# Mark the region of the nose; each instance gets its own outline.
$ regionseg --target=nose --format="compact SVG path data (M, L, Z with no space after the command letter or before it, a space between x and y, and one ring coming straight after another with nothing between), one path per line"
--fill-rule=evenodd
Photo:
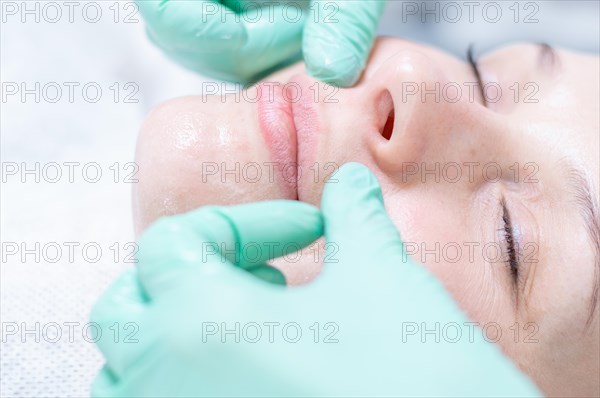
M414 163L431 162L438 162L453 158L465 157L465 153L475 153L476 140L463 138L467 131L473 131L472 126L483 123L485 110L476 100L473 94L473 87L460 82L450 80L447 73L424 54L413 50L404 50L388 59L373 76L373 83L366 98L374 102L379 124L379 135L368 141L373 159L379 169L390 176L401 176L407 172L407 167L414 167Z

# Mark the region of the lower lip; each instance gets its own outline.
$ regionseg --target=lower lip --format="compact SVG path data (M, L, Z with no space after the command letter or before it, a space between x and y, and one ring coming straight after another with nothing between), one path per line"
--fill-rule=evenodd
M257 86L259 91L258 108L259 125L272 157L272 161L276 163L276 174L283 190L283 194L286 199L297 199L297 177L298 173L296 160L297 156L297 140L291 103L283 91L283 85L263 84Z

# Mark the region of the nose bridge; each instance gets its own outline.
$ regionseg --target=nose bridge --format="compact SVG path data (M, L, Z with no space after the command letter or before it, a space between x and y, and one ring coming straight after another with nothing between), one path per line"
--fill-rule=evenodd
M474 122L473 115L478 105L465 99L463 93L459 92L461 82L454 82L448 79L447 75L432 59L417 51L407 50L396 54L383 64L377 74L378 87L380 91L387 90L392 98L394 121L393 131L389 140L381 139L376 142L374 152L377 163L384 172L396 175L406 173L407 165L422 164L431 164L435 170L435 163L442 163L463 154L471 153L475 137L463 137Z

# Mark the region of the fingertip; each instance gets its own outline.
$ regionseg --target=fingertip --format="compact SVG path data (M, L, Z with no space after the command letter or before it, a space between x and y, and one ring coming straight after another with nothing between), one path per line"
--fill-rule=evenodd
M349 162L342 165L331 177L330 181L334 182L340 179L346 182L351 183L359 186L367 184L371 184L376 179L370 169L365 165L359 162Z
M136 314L142 312L147 299L141 287L136 268L131 268L126 271L111 284L93 306L90 315L91 320L101 325L109 325L114 323L115 318L127 314Z
M321 214L318 208L310 204L304 202L293 200L274 200L276 201L264 202L267 206L271 207L276 214L281 217L297 219L299 218L307 220L312 223L322 224L322 219Z
M378 229L383 225L387 225L387 215L384 204L382 190L376 177L365 165L358 163L348 163L341 167L331 178L324 189L321 206L322 211L325 222L325 236L328 241L341 241L349 237L357 238L359 235L362 239L368 236L373 237L379 233Z
M275 285L286 286L287 284L285 276L281 271L274 267L269 265L259 265L259 266L248 268L247 271L253 275L267 282Z
M313 241L322 235L323 227L323 220L320 210L316 207L307 203L293 200L275 200L234 206L224 211L234 219L246 221L238 226L247 225L251 227L255 224L262 223L261 231L269 230L278 231L278 235L283 236L311 236Z
M110 369L106 363L100 371L94 380L91 387L91 398L97 398L114 396L114 386L116 386L118 382L116 375Z
M211 239L217 241L222 241L225 235L231 236L225 241L238 242L240 248L254 247L265 248L267 250L258 250L258 255L252 259L247 256L246 250L243 250L239 259L235 263L243 268L267 261L282 256L291 246L299 250L309 245L323 235L324 223L320 210L313 206L299 201L283 200L274 200L219 208L218 212L224 220L227 220L227 227ZM232 233L227 233L228 229Z
M324 223L322 215L320 210L316 207L310 204L298 201L293 201L298 210L297 211L299 215L297 219L301 219L303 224L305 228L311 231L313 236L315 236L315 239L319 237L323 234Z
M374 198L383 204L383 198L380 186L377 179L367 166L357 162L352 162L344 164L336 173L334 173L327 182L323 193L322 206L323 209L340 208L342 203L348 203L348 201Z
M359 57L350 51L343 51L337 47L333 49L326 47L328 45L316 43L320 48L317 54L312 51L305 51L305 61L308 74L313 77L328 84L331 84L340 87L351 87L357 82L363 70L364 66Z

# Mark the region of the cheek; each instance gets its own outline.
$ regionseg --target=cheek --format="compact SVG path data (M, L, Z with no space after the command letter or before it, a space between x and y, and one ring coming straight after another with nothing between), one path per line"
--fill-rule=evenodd
M489 266L484 260L481 245L473 246L478 242L469 228L465 226L459 203L442 203L448 193L432 191L428 192L422 189L417 189L412 192L399 191L384 195L388 212L399 231L408 253L415 262L424 266L441 282L471 319L479 321L493 318L497 320L500 312L504 313L505 303L498 300L504 296L499 293L500 286L489 270ZM391 187L386 184L383 191L391 192Z
M281 191L267 165L270 161L269 154L258 128L255 114L244 104L207 104L200 99L188 98L164 106L149 116L139 137L136 153L136 162L139 167L139 182L134 186L133 201L136 232L139 233L159 217L186 212L205 205L225 205L281 198Z

